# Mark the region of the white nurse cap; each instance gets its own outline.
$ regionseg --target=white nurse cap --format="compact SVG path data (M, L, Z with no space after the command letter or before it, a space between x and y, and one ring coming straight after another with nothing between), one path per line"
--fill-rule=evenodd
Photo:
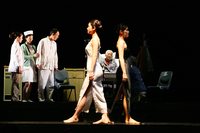
M24 36L31 35L33 35L33 31L31 30L27 31L25 31L24 34Z

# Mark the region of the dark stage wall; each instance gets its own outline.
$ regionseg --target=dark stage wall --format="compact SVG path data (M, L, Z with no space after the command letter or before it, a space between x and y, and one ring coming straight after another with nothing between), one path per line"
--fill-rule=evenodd
M101 40L101 53L104 53L108 49L116 50L116 45L117 37L113 30L115 25L121 22L129 26L130 33L130 37L126 40L128 45L132 50L132 55L137 56L139 50L142 45L142 34L145 33L148 40L149 48L155 70L151 77L152 85L157 83L159 73L164 70L171 70L174 72L171 89L173 90L172 97L174 102L188 102L200 101L198 97L200 91L198 86L199 80L199 53L198 45L200 44L199 37L200 20L199 16L197 3L188 3L184 2L178 3L166 3L150 2L146 3L138 2L128 2L124 1L112 3L113 2L89 1L80 2L64 1L50 1L52 0L39 2L35 1L0 1L1 23L0 35L1 39L1 56L3 60L1 62L1 79L0 79L2 87L1 92L2 97L3 83L3 66L9 64L10 52L11 45L13 41L8 38L9 33L13 31L18 31L22 32L30 29L34 30L34 39L33 44L37 46L40 39L49 35L49 30L54 27L60 29L60 37L57 41L58 46L59 66L59 70L64 67L71 68L84 68L86 63L84 47L85 49L84 39L92 38L86 32L87 25L90 20L96 18L102 21L103 28L98 32Z

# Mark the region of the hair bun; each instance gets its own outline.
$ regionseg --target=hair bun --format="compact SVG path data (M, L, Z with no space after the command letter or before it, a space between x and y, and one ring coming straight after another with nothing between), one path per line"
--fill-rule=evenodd
M96 27L98 28L102 28L101 21L98 21L97 19Z
M16 36L15 32L11 32L13 33L9 34L9 38L12 39L14 39Z
M96 19L92 20L90 22L92 26L92 27L101 28L102 28L102 26L101 21L100 21Z
M12 39L16 39L16 38L21 36L23 34L19 32L11 32L13 33L9 34L9 38Z

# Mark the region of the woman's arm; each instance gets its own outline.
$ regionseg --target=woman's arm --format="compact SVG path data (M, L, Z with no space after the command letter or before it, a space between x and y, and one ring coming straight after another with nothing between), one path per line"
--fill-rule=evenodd
M93 74L94 68L96 64L97 57L98 55L97 56L98 52L98 49L99 41L96 37L94 40L93 38L91 43L92 49L92 60L90 72L89 77L90 80L94 79L93 78Z
M28 53L28 49L26 45L24 44L22 44L21 47L23 51L24 55L24 59L28 59L27 60L31 59L35 57L35 55L29 55Z
M124 42L123 41L119 41L117 44L118 52L119 56L119 60L121 68L123 73L122 77L122 81L126 82L127 81L127 77L125 65L124 56Z
M22 65L24 63L22 57L20 55L22 54L20 52L22 51L18 49L21 47L17 45L14 45L12 52L14 52L14 56L16 57L16 61L17 65L19 68L19 73L22 74L23 72L21 63Z

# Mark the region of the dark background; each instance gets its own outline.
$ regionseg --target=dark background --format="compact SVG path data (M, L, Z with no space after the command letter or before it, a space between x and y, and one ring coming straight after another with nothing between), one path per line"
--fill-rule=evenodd
M9 64L10 56L10 51L13 40L8 39L8 35L13 31L18 31L23 32L30 29L34 31L34 39L33 44L37 46L40 39L41 39L49 35L50 29L55 27L60 30L60 36L57 42L59 62L59 69L68 68L84 68L86 63L85 52L85 46L84 39L92 38L87 33L86 29L89 21L95 19L102 21L103 28L99 32L99 36L101 40L101 53L104 53L108 49L116 50L116 45L117 37L113 30L116 24L121 23L128 25L130 33L130 37L126 40L128 47L132 49L132 54L136 57L142 45L143 33L145 33L150 47L149 49L152 59L154 67L154 71L152 75L149 79L150 83L147 85L156 85L159 75L161 71L170 70L174 72L170 92L170 102L200 102L199 93L200 93L199 86L199 47L200 41L199 37L200 29L200 21L199 8L197 3L187 2L139 2L133 1L129 2L123 1L113 2L91 1L40 1L17 1L12 1L0 2L0 10L1 26L0 30L1 46L1 67L2 67L0 75L1 86L0 97L2 102L3 88L3 66Z

